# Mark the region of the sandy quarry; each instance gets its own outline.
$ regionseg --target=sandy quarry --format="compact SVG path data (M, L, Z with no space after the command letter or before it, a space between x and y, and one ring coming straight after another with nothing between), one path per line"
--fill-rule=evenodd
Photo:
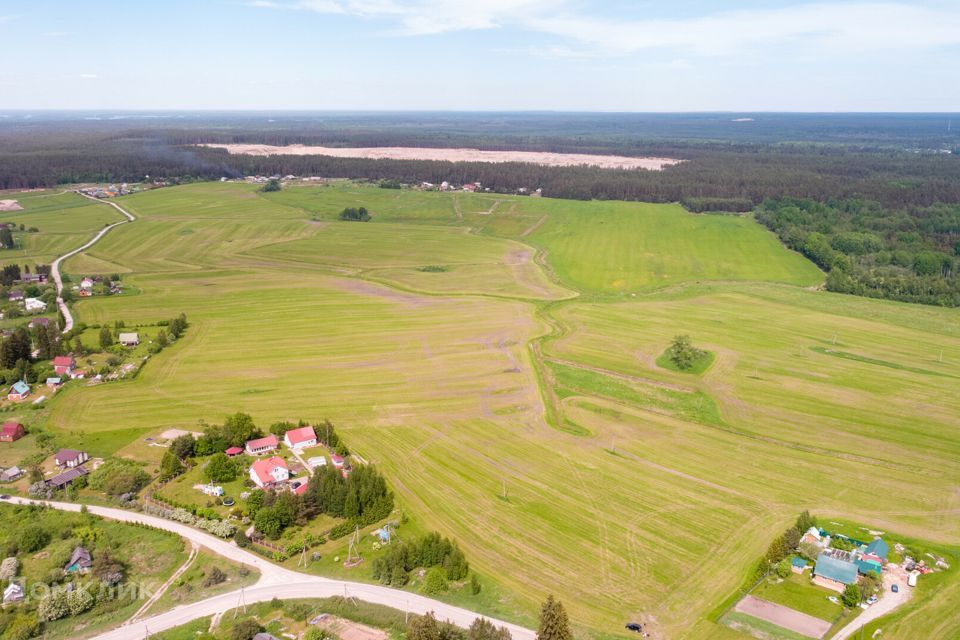
M455 162L487 162L492 163L519 162L550 166L577 166L586 165L612 169L636 169L661 170L665 167L678 164L680 160L666 158L617 156L565 153L519 151L491 151L467 148L378 147L366 148L342 148L304 145L276 146L256 144L208 144L203 146L226 149L229 153L261 156L276 155L319 155L349 158L446 161Z
M18 211L24 208L15 200L0 200L0 211Z

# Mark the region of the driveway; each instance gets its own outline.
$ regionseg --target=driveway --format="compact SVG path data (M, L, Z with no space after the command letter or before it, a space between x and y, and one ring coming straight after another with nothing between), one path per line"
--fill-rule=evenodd
M907 573L897 564L888 564L882 575L883 581L883 592L878 602L864 611L854 620L843 628L834 636L832 640L845 640L858 633L863 626L889 613L909 600L912 596L912 588L907 585ZM894 593L890 590L893 584L897 584L899 589L898 593Z
M242 602L249 604L273 599L316 598L343 596L420 615L431 611L441 620L447 620L466 629L478 618L485 617L474 612L415 594L377 585L330 579L305 574L280 567L253 553L239 547L232 541L227 541L180 523L141 513L106 507L87 506L89 512L104 518L131 523L140 523L175 533L219 555L256 568L261 574L260 580L252 586L209 598L198 602L179 606L167 612L148 617L106 633L96 636L91 640L127 640L144 637L149 633L156 633L237 607ZM535 631L493 618L487 618L497 626L505 626L510 632L514 640L535 640ZM5 502L20 504L41 504L67 511L80 511L81 505L69 503L51 502L12 497Z

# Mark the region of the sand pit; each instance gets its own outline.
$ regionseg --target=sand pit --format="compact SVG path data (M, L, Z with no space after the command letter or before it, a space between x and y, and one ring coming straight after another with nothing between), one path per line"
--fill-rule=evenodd
M0 211L18 211L24 208L19 204L17 200L0 200Z
M635 157L566 153L519 151L492 151L464 148L381 147L363 148L342 148L298 145L280 146L253 144L208 144L203 146L224 149L231 154L266 156L271 155L320 155L347 158L447 161L452 162L482 162L493 163L518 162L557 167L586 165L610 169L636 169L659 170L683 162L675 159L648 157Z

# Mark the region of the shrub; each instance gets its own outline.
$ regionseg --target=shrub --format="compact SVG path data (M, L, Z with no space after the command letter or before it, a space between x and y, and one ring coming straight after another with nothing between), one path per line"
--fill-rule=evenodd
M19 547L23 552L32 553L43 549L50 541L51 537L49 533L38 525L28 525L21 533L19 537Z
M70 615L78 615L92 608L95 603L95 597L86 589L82 587L68 593L66 600Z
M62 588L58 588L42 598L37 609L37 613L41 621L53 621L67 616L70 612L67 599L67 593Z
M448 589L448 585L445 571L440 567L433 567L427 571L421 590L423 593L431 595L440 593Z
M223 571L219 569L220 568L215 566L210 568L206 574L202 584L203 587L207 588L224 582L227 578Z

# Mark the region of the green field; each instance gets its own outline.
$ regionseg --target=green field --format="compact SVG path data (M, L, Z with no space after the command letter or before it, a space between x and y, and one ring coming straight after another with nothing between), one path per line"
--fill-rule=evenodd
M729 638L734 632L706 618L742 582L770 540L804 509L895 530L951 548L960 538L960 394L960 312L815 292L822 274L747 217L689 215L676 206L399 191L343 183L260 195L249 185L216 183L162 189L120 199L138 218L66 265L69 272L120 271L140 294L86 299L74 305L83 322L148 323L186 311L192 324L183 339L151 360L134 381L66 390L51 404L46 425L62 444L156 461L163 449L142 446L143 436L247 410L261 425L283 420L331 418L354 451L383 468L402 505L426 527L456 538L479 573L494 579L520 617L529 619L548 592L562 598L578 628L598 635L622 633L624 619L648 620L670 638ZM892 637L954 638L960 615L946 603L960 595L960 582L948 575ZM659 368L655 361L679 332L716 357L700 376ZM338 222L341 208L363 205L375 215L370 223ZM841 358L816 346L857 356Z
M793 573L785 579L767 579L750 594L761 599L788 607L818 618L833 622L842 612L844 607L840 604L835 604L828 599L830 596L839 597L836 592L811 583L809 571L802 575Z

